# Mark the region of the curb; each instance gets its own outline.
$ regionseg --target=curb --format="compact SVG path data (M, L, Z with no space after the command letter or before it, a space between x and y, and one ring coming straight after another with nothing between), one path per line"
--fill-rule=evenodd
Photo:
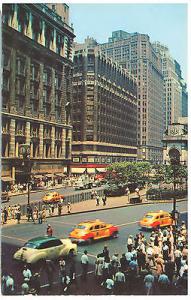
M41 190L31 190L30 193L32 193L45 192L47 190L53 190L58 189L65 188L65 186L60 186L56 187L57 186L53 187L49 187ZM9 197L19 196L21 195L25 195L26 193L26 196L28 192L26 190L25 192L21 192L13 194L10 194ZM70 187L69 185L68 187Z
M163 200L159 201L153 200L156 202L148 202L133 204L129 204L118 206L108 207L97 209L95 209L84 211L73 212L65 214L58 215L46 216L46 219L51 218L59 217L63 216L65 217L70 215L81 214L91 212L107 210L112 209L128 207L144 205L150 204L167 203L172 203L172 200ZM176 202L183 202L188 200L185 198L181 199L176 200ZM4 226L11 226L16 224L4 224ZM21 220L26 221L27 221L27 219L26 217ZM36 224L38 224L37 222Z

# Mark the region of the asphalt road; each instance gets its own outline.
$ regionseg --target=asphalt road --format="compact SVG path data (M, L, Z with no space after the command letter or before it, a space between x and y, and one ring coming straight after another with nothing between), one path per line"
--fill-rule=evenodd
M40 201L45 194L49 192L55 191L65 196L67 196L81 193L90 191L93 189L77 190L76 190L72 187L65 187L67 188L61 187L63 188L56 188L52 190L45 189L45 190L38 191L32 192L30 194L30 203L34 203ZM28 200L28 196L27 194L24 194L20 195L15 195L10 197L10 201L2 204L3 208L5 206L14 205L19 203L21 205L27 204ZM96 188L92 188L97 190L101 188L98 187Z
M67 237L73 226L81 221L86 220L96 219L98 218L105 221L119 226L119 237L116 239L109 239L95 242L90 245L82 245L78 246L78 254L76 258L77 266L77 275L79 276L81 272L80 263L80 257L85 249L88 251L90 263L89 270L90 274L93 272L96 255L101 252L102 252L104 245L107 245L110 251L110 255L117 253L121 256L121 254L126 252L126 242L129 234L135 235L140 229L138 225L138 222L145 212L161 209L171 211L172 209L172 204L165 203L163 204L151 204L127 207L107 210L77 214L51 218L47 220L52 226L54 230L54 235L60 237ZM41 225L37 224L28 223L26 224L22 224L11 226L3 227L1 236L2 240L2 271L4 270L11 271L15 277L18 290L21 283L21 275L22 265L17 263L13 262L12 257L17 247L21 247L27 240L37 236L44 235L46 232L46 224ZM76 293L79 294L101 294L100 287L95 288L95 285L90 288L91 285L85 285L81 284ZM177 202L177 208L181 213L181 218L187 221L187 202ZM47 281L46 274L43 274L41 278L41 285L46 287ZM58 280L58 276L56 272L54 275L55 280ZM150 233L145 231L144 233L146 237L150 235ZM55 293L59 294L57 289Z

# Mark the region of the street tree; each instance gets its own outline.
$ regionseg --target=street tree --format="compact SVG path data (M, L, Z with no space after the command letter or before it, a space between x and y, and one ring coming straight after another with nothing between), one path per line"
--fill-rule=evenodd
M144 183L148 181L149 179L149 175L152 169L152 167L151 163L147 162L122 162L118 163L119 162L111 164L108 168L108 171L112 173L115 173L116 175L115 177L119 178L121 182L141 183Z

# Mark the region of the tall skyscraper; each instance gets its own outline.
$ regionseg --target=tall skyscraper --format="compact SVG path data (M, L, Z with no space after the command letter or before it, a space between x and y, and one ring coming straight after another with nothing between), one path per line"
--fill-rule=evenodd
M154 42L153 46L155 50L160 56L162 60L162 70L164 78L164 85L165 107L165 123L166 129L170 124L178 122L178 118L182 116L182 89L180 81L181 77L181 72L180 67L173 58L170 54L168 47L167 47L163 45L159 42Z
M72 45L74 36L73 29L63 21L62 17L44 4L15 4L3 4L2 17L3 75L2 100L2 179L3 183L13 182L26 182L26 172L23 168L23 160L19 153L20 145L26 144L30 149L31 175L34 177L46 176L54 178L63 174L64 169L68 168L71 158L71 147L72 127L69 118L68 105L71 101L72 93Z
M100 52L99 48L95 40L91 38L87 38L84 44L75 44L74 61L73 88L72 118L73 126L73 144L72 149L73 163L86 167L91 163L91 167L97 168L101 164L106 165L113 162L120 161L132 161L137 159L137 87L135 78L117 64Z
M187 117L188 115L188 98L187 85L183 78L182 77L181 67L179 63L175 60L174 63L175 61L175 71L178 76L178 79L182 89L182 96L181 94L182 98L181 101L182 113L182 117Z
M107 43L100 45L100 48L105 55L111 58L136 77L138 86L137 88L138 108L138 130L137 134L138 144L138 159L156 162L162 162L162 139L164 128L163 99L164 101L163 84L163 78L161 60L154 50L148 35L136 33L129 33L122 31L115 31Z

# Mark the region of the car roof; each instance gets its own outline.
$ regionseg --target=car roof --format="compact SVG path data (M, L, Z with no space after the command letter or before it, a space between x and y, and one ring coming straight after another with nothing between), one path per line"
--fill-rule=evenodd
M81 224L86 225L84 224L88 225L99 224L104 224L106 223L98 219L95 220L89 220L82 222L81 222L77 225L83 225Z
M32 239L28 240L28 242L26 243L40 244L44 242L50 241L53 240L58 240L59 238L52 236L53 237L43 236L39 236L41 237L36 237Z
M149 215L147 214L153 214L151 215L156 214L168 214L170 213L162 210L160 210L156 211L152 212L152 211L145 214Z

